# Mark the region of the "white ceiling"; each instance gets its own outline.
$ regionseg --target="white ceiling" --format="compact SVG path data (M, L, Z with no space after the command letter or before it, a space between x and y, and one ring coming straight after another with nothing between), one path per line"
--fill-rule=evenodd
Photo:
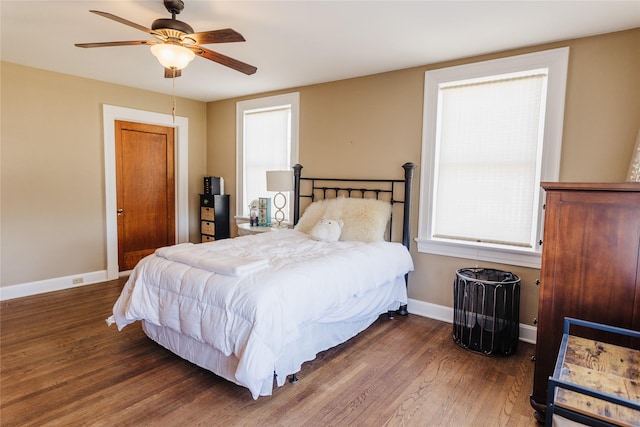
M612 1L420 1L216 1L184 0L185 8L176 18L188 23L198 32L230 27L242 34L247 42L205 45L209 48L255 66L259 69L254 75L248 76L197 56L175 82L176 95L203 101L209 101L395 70L525 46L640 27L640 0ZM161 0L145 1L112 0L108 1L16 1L0 0L1 60L10 62L170 94L173 90L171 80L163 78L163 70L146 46L134 46L80 49L73 43L153 39L149 34L88 12L92 9L108 12L149 28L154 19L170 17Z

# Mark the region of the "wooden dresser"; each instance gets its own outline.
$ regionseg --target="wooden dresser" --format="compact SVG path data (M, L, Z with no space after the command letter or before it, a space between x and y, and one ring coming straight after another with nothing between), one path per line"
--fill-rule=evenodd
M531 396L531 404L536 411L535 417L544 423L544 416L548 379L553 373L555 363L563 333L563 317L571 317L628 329L640 330L640 183L591 184L587 183L543 183L542 187L546 190L545 229L544 233L533 390ZM639 342L625 338L617 344L638 348ZM592 340L600 338L594 333Z

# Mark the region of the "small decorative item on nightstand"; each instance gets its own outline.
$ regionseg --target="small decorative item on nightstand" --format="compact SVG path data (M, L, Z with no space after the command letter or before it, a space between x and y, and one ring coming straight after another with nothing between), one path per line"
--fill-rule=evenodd
M259 198L258 207L258 225L262 227L269 227L271 224L271 198Z
M250 217L250 226L258 226L259 204L259 203L258 199L254 199L249 205Z

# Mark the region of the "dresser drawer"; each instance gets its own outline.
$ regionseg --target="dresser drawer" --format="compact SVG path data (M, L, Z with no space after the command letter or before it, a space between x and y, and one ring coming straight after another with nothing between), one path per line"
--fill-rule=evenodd
M205 220L214 221L215 217L215 212L213 207L201 207L201 220Z
M202 234L206 234L215 235L215 223L211 221L201 221L201 232Z
M215 241L216 240L214 236L202 234L201 237L201 241L202 243L207 242Z

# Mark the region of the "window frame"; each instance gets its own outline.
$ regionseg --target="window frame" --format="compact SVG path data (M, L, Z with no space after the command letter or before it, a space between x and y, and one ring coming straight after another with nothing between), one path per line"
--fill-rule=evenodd
M275 108L290 105L291 111L291 145L290 150L289 168L298 163L299 143L299 92L289 93L240 101L236 102L236 214L235 219L249 220L248 215L243 215L244 209L243 203L244 193L244 120L245 112L254 110ZM293 203L289 203L287 208L289 211L288 218L293 218Z
M446 241L432 238L431 222L433 207L435 160L439 86L450 82L519 72L544 68L548 69L547 94L543 135L542 160L539 173L540 181L558 181L559 173L569 52L569 47L560 48L427 71L425 73L422 148L422 164L419 209L417 247L419 252L535 268L541 268L541 244L534 244L534 248L519 248L487 243L463 242ZM538 194L538 217L533 219L537 240L542 241L544 213L544 190L540 188Z

